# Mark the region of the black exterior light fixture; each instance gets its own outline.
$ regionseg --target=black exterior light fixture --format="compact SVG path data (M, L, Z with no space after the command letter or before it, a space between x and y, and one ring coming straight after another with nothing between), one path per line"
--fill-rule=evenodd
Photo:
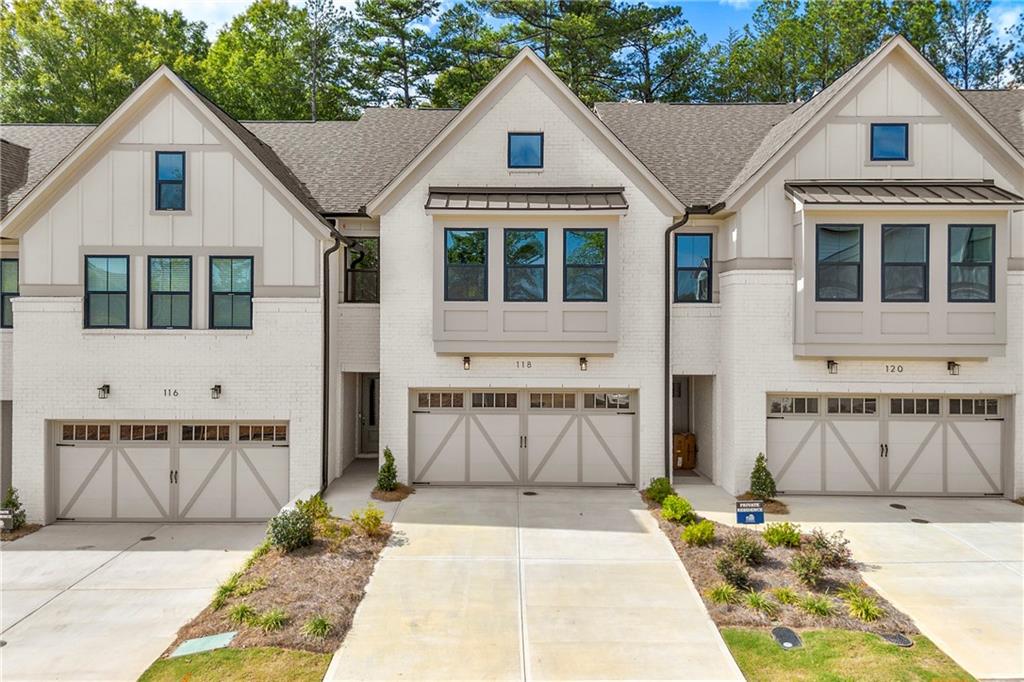
M588 370L588 361L586 357L579 357L579 363L580 371L584 371L584 372Z
M827 370L829 374L838 374L838 363L834 360L829 359L827 362Z
M222 386L219 384L215 384L217 385L212 386L210 390L211 399L215 400L220 398L222 394Z
M463 369L467 371L470 370L471 364L471 360L470 356L464 356L463 359Z
M99 386L97 390L98 394L98 399L107 399L110 394L110 384L104 384Z
M947 370L949 375L954 376L958 376L960 373L960 364L954 361L947 361Z

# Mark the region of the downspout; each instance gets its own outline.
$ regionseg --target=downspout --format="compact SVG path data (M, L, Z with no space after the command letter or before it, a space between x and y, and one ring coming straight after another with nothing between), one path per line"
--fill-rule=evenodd
M322 335L322 415L321 454L321 479L320 494L325 491L329 482L329 432L331 369L329 364L331 339L330 332L330 325L332 310L330 304L330 256L339 250L343 242L343 238L335 228L331 226L331 234L335 243L323 253L322 276L323 280Z

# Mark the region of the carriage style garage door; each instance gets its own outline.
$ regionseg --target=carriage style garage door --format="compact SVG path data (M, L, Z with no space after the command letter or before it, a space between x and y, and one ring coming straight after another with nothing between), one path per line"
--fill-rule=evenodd
M1002 397L893 395L881 396L774 395L768 397L767 444L768 463L780 491L870 494L918 494L995 495L1002 494L1003 446L1008 400Z
M415 390L412 396L411 432L413 480L417 483L559 485L633 485L636 479L635 414L635 392L542 390L512 391L478 390L448 391Z
M288 423L161 422L157 423L69 422L55 424L54 487L57 518L81 520L143 520L188 521L263 520L272 516L288 501L289 483Z

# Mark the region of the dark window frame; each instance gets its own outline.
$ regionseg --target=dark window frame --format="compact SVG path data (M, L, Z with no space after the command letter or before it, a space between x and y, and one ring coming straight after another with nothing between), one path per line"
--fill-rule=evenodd
M353 252L351 249L346 249L345 284L345 303L380 303L380 237L353 237L354 240L365 241L372 240L377 242L377 257L378 261L376 269L362 268L356 269L353 266L358 264L366 254L361 252L357 254L357 258L353 261L351 257ZM376 277L376 297L372 300L353 297L354 288L352 272L365 273L375 273Z
M253 256L221 255L212 255L209 257L208 278L209 304L208 303L209 329L228 330L251 330L253 326L253 301L256 275ZM250 286L248 292L214 292L213 285L213 279L214 261L223 259L230 260L248 260L250 264ZM215 321L214 310L215 296L218 295L247 295L249 299L249 322L248 326L234 325L218 325Z
M0 279L2 279L2 271L4 264L13 263L18 272L18 276L15 280L16 289L12 292L5 292L0 289L0 328L8 329L13 328L13 310L10 322L5 322L2 318L2 312L8 299L14 298L19 296L20 286L20 270L19 259L15 258L2 258L0 261Z
M609 257L608 228L584 228L576 229L564 228L563 233L563 302L576 303L606 303L608 299L608 277ZM567 242L569 233L586 233L588 232L601 232L605 234L604 247L604 259L601 265L569 265ZM569 298L568 293L568 267L581 268L602 268L602 284L603 296L599 299L591 299Z
M507 167L510 169L544 169L544 153L545 141L543 132L521 132L509 132L507 135ZM511 152L512 140L513 137L538 137L540 141L540 156L538 165L513 165Z
M907 224L886 223L881 225L881 301L887 303L928 303L930 296L930 225L917 223ZM921 262L903 262L887 263L885 251L885 233L892 228L920 228L924 230L925 238L925 260ZM924 287L923 298L908 299L904 298L889 299L886 295L886 265L914 267L923 267L924 275Z
M674 292L674 303L701 304L713 302L713 276L714 238L711 233L675 233L675 251L674 280L673 284ZM708 242L708 267L702 267L678 266L679 245L683 238L699 238L706 237ZM687 300L681 300L679 293L679 272L700 272L705 270L708 275L708 282L707 299Z
M187 160L185 151L158 151L154 152L154 177L155 183L154 210L164 212L182 212L187 210L188 200L186 183L187 177ZM165 156L181 156L182 176L181 180L161 180L159 175L160 157ZM176 207L164 207L161 203L161 187L164 185L180 185L182 189L182 204L180 208Z
M815 301L826 303L850 303L863 302L864 248L864 224L842 223L815 224ZM821 244L820 234L822 229L836 228L839 227L850 227L857 228L859 240L859 259L857 264L858 272L858 289L856 298L821 298L820 293L821 280L820 276L821 264L820 248Z
M147 326L151 329L191 329L193 325L193 279L194 275L193 264L193 259L191 255L149 255L147 259ZM188 261L189 273L188 281L189 285L187 292L161 291L154 291L152 287L152 265L154 261L160 259L184 259ZM154 326L153 319L153 295L161 295L175 297L187 297L188 303L188 323L184 326Z
M871 123L869 140L871 161L876 162L901 162L910 160L909 153L909 123L881 123ZM876 127L883 128L902 128L904 132L904 148L902 157L880 157L876 155L874 131Z
M443 237L444 278L443 285L444 302L487 302L489 298L489 236L490 230L486 228L458 227L448 227L444 229ZM469 264L475 267L482 267L484 273L482 298L452 298L449 294L449 269L452 264L448 261L448 233L453 232L469 232L471 231L484 233L483 253L484 259L482 264ZM467 264L453 264L464 266Z
M84 256L83 265L84 319L84 326L88 329L125 329L130 328L132 307L131 288L131 257L125 254L88 254ZM88 287L88 266L89 260L94 258L113 259L111 258L123 259L126 263L126 281L125 292L108 290L98 291L90 291ZM123 294L126 300L125 311L125 323L121 325L90 325L90 306L92 294Z
M504 302L515 303L544 303L548 301L548 287L549 235L548 228L504 228L502 235L503 267L503 290ZM544 234L544 261L542 265L515 265L510 267L521 269L541 269L543 273L543 293L541 299L513 299L509 297L509 269L507 245L507 236L509 232L538 232Z
M996 241L997 233L995 224L989 223L974 224L956 223L950 223L947 229L947 281L946 285L947 293L947 303L994 303L996 299L995 274L997 258L997 246ZM954 264L952 260L952 235L955 228L991 228L992 240L992 250L991 263L978 263L974 265L985 265L988 269L988 282L989 294L986 299L954 299L952 291L952 273L954 265L965 265L969 262L963 262Z

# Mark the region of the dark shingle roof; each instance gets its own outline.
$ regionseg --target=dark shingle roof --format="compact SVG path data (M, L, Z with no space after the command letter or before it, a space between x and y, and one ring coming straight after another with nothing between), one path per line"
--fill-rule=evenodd
M1015 90L971 90L961 91L967 100L1019 151L1024 155L1024 88Z
M0 135L5 143L0 151L0 173L3 177L3 196L0 202L0 218L13 207L93 130L93 125L61 124L5 124L0 127ZM15 145L25 151L15 150L7 145Z

